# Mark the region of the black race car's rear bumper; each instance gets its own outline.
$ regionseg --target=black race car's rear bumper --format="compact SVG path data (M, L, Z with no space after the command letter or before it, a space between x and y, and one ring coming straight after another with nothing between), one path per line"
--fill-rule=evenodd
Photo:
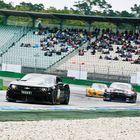
M104 96L104 100L109 100L107 101L116 100L120 100L128 102L134 102L134 101L137 97L134 93L134 95L122 93L106 93L105 91Z

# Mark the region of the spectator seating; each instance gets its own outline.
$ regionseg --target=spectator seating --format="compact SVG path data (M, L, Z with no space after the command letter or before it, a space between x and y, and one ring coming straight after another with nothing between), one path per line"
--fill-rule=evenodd
M33 30L31 30L17 42L15 43L14 47L10 48L0 59L0 63L15 64L19 64L25 67L38 68L46 69L48 68L62 59L70 53L77 48L75 42L89 42L89 45L84 48L78 48L82 50L82 51L68 60L58 67L56 69L63 70L81 70L86 71L92 73L99 73L116 75L120 75L129 76L134 73L140 70L140 64L132 64L128 61L122 61L125 59L121 57L120 58L119 53L114 53L117 51L117 47L122 47L124 41L131 42L132 46L137 45L133 41L134 35L125 38L122 33L120 38L120 33L111 33L109 34L104 32L104 31L97 36L95 34L91 39L86 32L82 33L76 30L72 31L65 31L63 32L59 30L53 31L53 33L42 34L36 35ZM6 26L1 26L0 31L1 29L6 33L1 33L5 38L3 36L3 42L4 42L11 38L16 32L20 28L16 27ZM51 41L52 41L50 37L54 36L55 33L56 37L53 38L56 43L50 45L49 52L53 47L54 51L50 53L53 53L48 55L46 52L48 48L44 47L44 41L41 45L41 40L46 38ZM104 40L110 44L108 48L104 48L103 52L99 42L101 41L102 45L106 47L106 43L101 40ZM139 57L132 52L132 58L128 60L134 60ZM68 51L65 51L65 44L68 48ZM110 60L105 59L106 56L109 56ZM68 38L73 37L73 38L67 40L64 36ZM72 44L73 39L76 41ZM92 42L96 42L96 44L92 44ZM115 61L112 59L116 57Z
M138 58L138 55L135 54L135 50L134 49L136 44L133 42L133 38L135 38L135 34L133 35L134 34L129 35L126 31L125 33L127 34L121 33L112 33L114 32L109 33L104 31L95 41L95 43L91 43L90 47L85 47L85 51L83 56L82 54L82 56L78 54L57 68L59 70L73 70L86 71L90 73L97 73L114 75L118 75L129 76L133 73L140 71L140 65L138 64L132 64L133 61ZM127 52L130 55L126 54L129 56L132 56L132 58L128 58L127 61L123 61L127 58L125 56L124 58L119 56L119 53L114 53L116 52L118 47L120 48L124 46L123 44L128 42L131 45L129 49L132 49ZM107 53L104 53L106 50L103 52L102 49L107 46L108 44L109 54L107 49ZM100 43L98 42L101 42L101 50L99 49L100 47ZM104 58L108 58L106 57L107 55L109 59L108 60ZM93 54L93 49L96 53ZM97 40L97 44L96 42Z
M8 41L13 37L14 37L14 35L18 34L19 30L21 27L11 26L5 26L1 25L0 28L0 37L1 35L0 40L1 44L0 42L0 48Z
M59 55L53 54L53 57L45 56L44 55L44 51L42 51L40 45L40 40L46 35L37 35L33 34L33 31L29 31L26 36L22 37L15 45L15 46L8 50L8 52L4 54L2 59L2 63L13 64L19 64L25 67L31 67L42 68L46 69L50 66L52 65L61 59L73 50L75 48L68 46L69 48L69 52L61 53L61 55ZM56 44L55 46L56 51L59 47L60 50L60 44ZM21 47L25 44L30 44L29 47ZM47 38L47 35L46 36Z

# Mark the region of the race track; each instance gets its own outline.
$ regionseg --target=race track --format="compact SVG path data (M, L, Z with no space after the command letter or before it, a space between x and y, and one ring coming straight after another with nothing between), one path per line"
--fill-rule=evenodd
M140 93L138 93L138 96L137 101L135 104L131 103L117 102L104 102L102 98L86 97L85 95L85 91L86 87L82 86L70 85L71 93L70 101L69 105L53 105L39 104L35 104L19 102L14 103L8 102L5 100L5 96L6 92L4 91L0 91L0 110L30 110L38 109L45 110L43 109L52 110L78 110L76 109L83 110L101 110L118 109L140 109Z

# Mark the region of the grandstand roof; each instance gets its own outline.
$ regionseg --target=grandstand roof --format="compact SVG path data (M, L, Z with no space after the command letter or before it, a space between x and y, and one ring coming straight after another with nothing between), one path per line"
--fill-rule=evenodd
M10 10L0 9L0 15L9 16L21 16L25 17L40 18L44 18L48 19L46 18L55 19L60 19L64 20L62 19L77 20L81 20L89 22L99 21L101 22L105 22L122 23L126 23L139 24L140 22L140 18L132 17L117 17L103 16L99 16L83 15L68 14L54 13L44 13L38 12L22 11Z

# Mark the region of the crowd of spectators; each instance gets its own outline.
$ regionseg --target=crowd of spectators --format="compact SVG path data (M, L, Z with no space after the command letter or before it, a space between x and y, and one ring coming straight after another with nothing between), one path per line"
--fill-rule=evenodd
M113 32L112 30L108 29L104 29L101 31L102 30L97 30L99 31L98 36L96 34L95 39L95 40L90 42L87 46L86 48L87 52L90 48L91 52L91 54L94 55L97 53L95 52L101 52L101 54L99 57L99 59L112 60L116 60L116 61L120 60L125 61L130 61L134 63L140 63L139 59L140 51L140 34L139 32L127 31L122 32L120 31ZM134 60L133 61L133 57L134 55L138 55L138 59Z
M40 25L36 31L33 31L33 35L37 35L41 36L40 42L39 44L21 43L20 47L26 47L31 48L29 47L35 48L39 48L43 51L45 56L53 56L53 54L60 55L63 53L70 52L72 50L78 49L78 47L80 51L82 44L87 43L85 42L89 41L89 35L87 31L88 30L82 29L58 29L57 27L53 28L44 27Z
M139 32L127 31L118 31L114 32L113 30L109 29L105 29L101 30L96 28L96 29L89 33L86 29L58 29L57 27L53 28L44 27L40 25L38 28L38 31L33 32L33 34L38 35L43 35L43 36L40 40L40 42L39 46L37 45L32 46L37 49L40 45L41 50L44 51L44 55L47 56L53 56L54 53L58 55L60 55L63 53L71 51L69 50L70 48L77 49L78 49L78 52L79 56L84 56L85 52L89 50L91 51L91 55L95 55L97 52L101 52L100 53L99 59L112 60L118 61L119 60L126 61L130 61L133 63L140 63L140 56L139 58L140 52L140 34ZM31 45L31 44L26 43L22 43L20 47L32 47ZM86 49L81 47L83 43L87 43ZM133 59L133 55L138 55L138 59Z
M73 50L79 48L86 42L87 42L88 38L88 34L86 30L76 29L67 29L61 30L57 28L52 28L54 29L48 29L48 33L47 36L43 37L40 41L41 50L45 51L44 54L46 56L52 56L53 53L56 53L57 55L61 55L61 53L63 53L64 51L64 53L69 51L69 48L73 48Z

